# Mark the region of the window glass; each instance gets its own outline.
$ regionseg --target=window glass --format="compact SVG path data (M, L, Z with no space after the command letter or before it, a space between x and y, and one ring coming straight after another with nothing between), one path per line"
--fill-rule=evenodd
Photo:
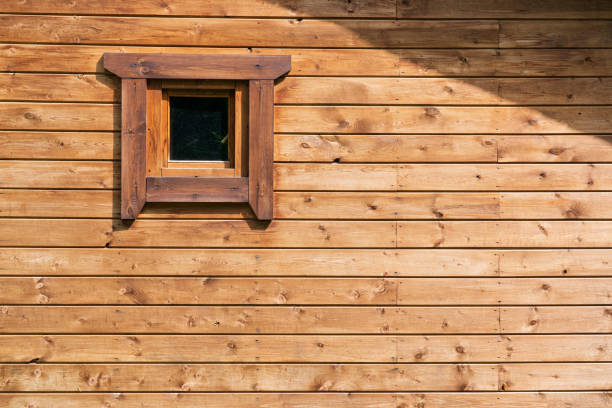
M222 97L180 97L170 97L169 101L170 109L170 161L228 161L228 98Z

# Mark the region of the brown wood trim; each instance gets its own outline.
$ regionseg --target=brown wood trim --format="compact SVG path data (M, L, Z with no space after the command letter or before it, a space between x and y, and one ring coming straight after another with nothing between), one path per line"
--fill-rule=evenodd
M274 80L250 80L249 86L249 204L259 220L271 220L273 216L273 181L274 99Z
M248 178L243 177L237 178L209 178L187 177L150 177L146 179L147 188L146 199L149 202L248 202L248 195L249 185Z
M104 68L122 78L177 79L217 79L240 80L263 79L275 79L288 72L291 66L291 56L285 55L204 55L182 54L152 54L130 53L104 53Z
M146 107L147 86L146 79L122 79L122 125L121 148L121 219L135 219L141 211L145 203L146 175Z

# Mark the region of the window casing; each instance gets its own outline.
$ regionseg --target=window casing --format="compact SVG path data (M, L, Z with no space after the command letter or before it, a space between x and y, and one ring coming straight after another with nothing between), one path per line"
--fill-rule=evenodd
M140 54L113 53L104 55L104 67L122 78L121 193L121 219L135 219L147 202L248 202L258 219L269 220L273 218L273 154L274 106L273 92L274 80L290 70L290 56L159 54ZM228 160L172 160L169 152L171 140L170 108L173 97L216 97L228 99Z

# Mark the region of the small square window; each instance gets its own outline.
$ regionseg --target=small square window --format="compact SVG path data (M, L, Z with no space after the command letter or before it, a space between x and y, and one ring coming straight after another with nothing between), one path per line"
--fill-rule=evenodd
M228 124L229 110L229 97L206 97L170 96L169 100L170 116L170 142L169 161L206 161L229 162L229 128Z
M259 220L273 219L274 81L291 70L291 57L284 55L235 55L116 53L105 53L104 67L122 79L121 115L121 219L137 219L146 202L207 202L248 203Z
M159 141L148 146L147 174L151 176L172 177L246 177L248 173L248 83L240 81L177 80L164 80L160 81L149 81L148 97L151 102L148 106L149 128L153 130L151 142ZM157 120L158 115L162 120Z

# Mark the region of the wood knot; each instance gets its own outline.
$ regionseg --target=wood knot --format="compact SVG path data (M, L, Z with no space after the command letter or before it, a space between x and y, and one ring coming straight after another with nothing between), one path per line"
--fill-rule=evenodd
M455 347L455 351L460 354L464 354L465 352L464 347L459 345Z
M434 107L428 107L424 109L425 113L426 116L434 118L440 115L440 110Z

